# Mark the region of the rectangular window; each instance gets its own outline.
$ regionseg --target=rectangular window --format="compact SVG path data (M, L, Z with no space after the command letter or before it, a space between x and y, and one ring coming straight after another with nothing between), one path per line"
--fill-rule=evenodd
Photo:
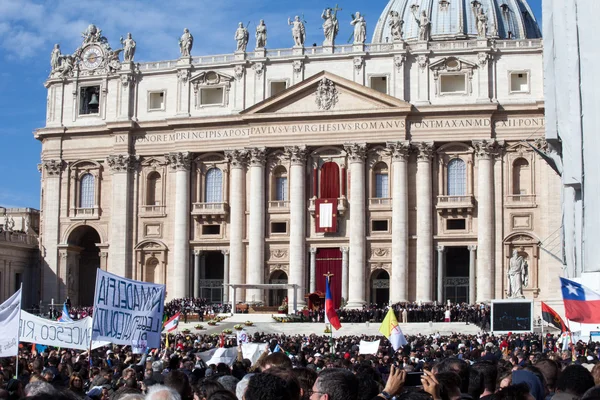
M219 235L221 226L219 225L203 225L202 228L202 234L205 235Z
M283 234L287 233L287 223L285 222L272 222L271 225L271 233Z
M150 92L149 94L148 105L148 109L151 110L164 110L165 104L165 92Z
M376 174L375 177L376 182L375 193L375 197L378 198L388 198L389 196L389 185L388 174Z
M388 94L387 76L382 76L380 77L371 77L370 80L370 87L375 90L379 92L384 94Z
M466 220L464 219L448 219L446 222L446 226L447 230L465 230L466 228Z
M271 96L274 96L282 92L287 89L287 82L285 81L272 81L270 84L270 92Z
M222 87L217 88L204 88L200 90L200 105L219 105L223 104L223 96L224 92Z
M286 201L288 200L287 196L288 192L288 184L287 177L277 177L275 182L276 186L276 196L275 200L280 201Z
M527 72L511 72L510 78L511 92L522 93L529 92L529 81Z
M85 87L81 87L79 95L79 114L84 115L99 114L100 96L100 86L89 86Z
M375 232L387 232L388 230L388 220L373 220L372 223L372 231Z
M466 74L456 74L454 75L440 75L440 94L461 94L466 93Z

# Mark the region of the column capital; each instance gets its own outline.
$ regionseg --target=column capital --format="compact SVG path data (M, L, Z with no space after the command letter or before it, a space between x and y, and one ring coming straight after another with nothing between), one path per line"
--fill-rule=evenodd
M479 159L489 159L496 156L500 155L504 144L503 142L498 142L493 139L486 139L478 141L471 141L476 154Z
M107 157L106 162L112 174L113 173L119 173L128 172L132 170L137 166L138 158L130 154L118 154L116 155L111 155Z
M437 248L438 253L444 253L446 249L446 246L442 245L438 245Z
M193 250L193 254L196 256L201 256L203 251L201 250Z
M228 249L225 249L221 250L221 253L225 256L229 256L230 252L230 250Z
M391 156L393 161L405 161L409 153L410 149L410 141L399 141L395 142L386 142L386 148L388 152Z
M417 160L425 162L431 162L433 154L434 146L434 142L418 142L412 144L417 153Z
M366 157L367 147L366 143L345 143L344 146L345 151L347 152L350 163L364 163Z
M468 245L467 247L470 252L473 252L477 250L477 245Z
M340 251L343 253L348 253L349 251L349 247L347 246L342 246L341 248L340 246Z
M250 163L251 166L264 166L266 161L266 148L262 147L254 147L256 148L251 148L247 149Z
M64 167L64 163L63 160L59 159L53 159L49 160L43 160L41 163L41 170L46 171L47 176L59 176L61 172Z
M191 154L188 152L177 152L173 153L169 153L165 155L166 160L168 165L169 164L173 170L182 171L190 170L191 166Z
M246 150L241 150L235 149L233 150L229 150L225 151L225 156L230 164L232 168L242 168L246 165L248 154Z
M285 149L285 155L289 158L292 165L300 165L304 166L306 162L307 155L307 151L306 146L287 146L283 149Z
M317 248L311 248L313 247L309 248L309 252L312 254L316 254L317 250Z

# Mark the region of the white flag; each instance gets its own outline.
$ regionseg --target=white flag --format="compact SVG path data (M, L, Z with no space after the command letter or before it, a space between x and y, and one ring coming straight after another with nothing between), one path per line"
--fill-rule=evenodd
M21 303L21 299L22 289L18 289L10 298L0 305L0 326L3 326L0 330L0 357L13 357L18 355L19 330Z

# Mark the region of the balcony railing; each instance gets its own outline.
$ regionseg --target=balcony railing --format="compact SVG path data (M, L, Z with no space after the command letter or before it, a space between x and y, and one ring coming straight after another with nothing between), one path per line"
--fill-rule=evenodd
M441 195L437 197L437 203L436 208L440 211L455 209L458 210L464 209L468 211L472 210L474 206L474 198L472 195L456 196L445 195Z
M142 216L164 216L166 212L166 207L163 205L142 205L140 210Z
M369 198L369 208L374 209L390 209L392 205L392 199L390 198Z
M193 203L192 214L196 216L200 216L204 218L221 218L228 214L229 208L228 203L222 202L215 202L213 203Z
M511 195L507 195L506 198L507 206L512 207L528 207L535 206L536 202L536 195L532 194L515 194Z
M34 235L27 234L23 232L5 231L0 231L0 242L7 242L16 243L22 245L28 245L34 247L38 245L38 238Z
M73 213L73 218L87 219L94 218L98 218L99 216L99 208L97 207L87 208L83 208L79 207L81 208L74 208Z
M268 202L268 207L270 212L282 212L289 211L289 203L291 203L287 200L273 200Z
M339 197L338 200L337 210L340 215L344 215L344 214L347 210L347 201L346 197ZM315 203L317 199L312 197L309 201L309 211L314 218L316 207Z

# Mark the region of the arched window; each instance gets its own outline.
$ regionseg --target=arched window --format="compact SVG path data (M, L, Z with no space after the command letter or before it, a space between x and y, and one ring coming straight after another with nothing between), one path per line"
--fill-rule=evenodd
M161 205L162 193L162 181L161 176L158 172L154 171L149 173L147 177L147 186L146 201L146 205Z
M465 196L467 189L466 164L463 160L459 158L455 158L448 163L447 170L447 195L452 196Z
M522 158L517 158L513 163L513 194L518 195L524 195L531 194L531 180L530 167L529 163L526 159Z
M274 172L274 190L273 192L274 196L274 200L279 201L288 201L288 183L287 170L282 166L278 166Z
M222 171L217 168L212 168L206 173L205 188L205 203L222 203Z
M388 168L386 164L382 162L380 162L374 167L375 187L375 198L389 198L389 181Z
M94 208L95 202L95 179L93 175L89 173L85 173L80 179L80 189L79 208Z

